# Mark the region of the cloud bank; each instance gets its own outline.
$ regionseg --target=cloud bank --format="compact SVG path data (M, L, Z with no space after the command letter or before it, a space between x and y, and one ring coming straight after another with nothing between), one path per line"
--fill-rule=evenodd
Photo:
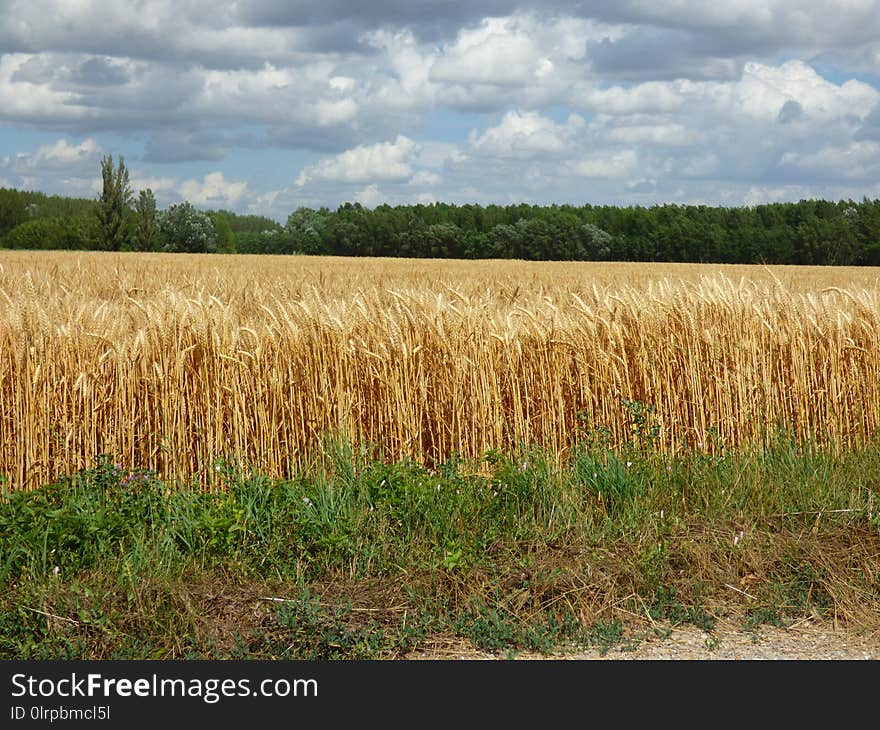
M137 3L0 0L0 181L15 186L74 195L93 195L102 153L123 154L136 183L152 183L161 205L187 199L198 205L263 213L283 220L296 205L335 205L350 199L367 205L429 201L646 204L670 202L737 205L784 199L880 197L880 1L810 0L799 3L743 0L710 6L694 0L599 2L373 2L249 0L218 5L201 0L147 0Z

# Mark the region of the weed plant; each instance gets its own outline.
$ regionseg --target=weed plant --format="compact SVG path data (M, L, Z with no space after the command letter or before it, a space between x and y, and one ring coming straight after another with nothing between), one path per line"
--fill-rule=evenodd
M759 449L718 454L695 450L669 458L651 447L651 422L636 420L630 445L616 451L588 438L561 464L533 447L471 460L455 457L431 469L408 459L389 464L336 438L327 440L321 453L287 480L271 479L224 460L214 466L226 489L210 492L165 484L147 470L123 470L106 454L94 466L36 490L4 493L0 508L0 658L390 658L444 644L508 654L624 644L646 626L692 624L710 633L722 617L754 629L764 624L784 626L805 616L830 617L858 628L877 628L880 604L880 518L876 513L880 451L876 444L835 454L776 434ZM634 416L648 418L650 412L633 407Z

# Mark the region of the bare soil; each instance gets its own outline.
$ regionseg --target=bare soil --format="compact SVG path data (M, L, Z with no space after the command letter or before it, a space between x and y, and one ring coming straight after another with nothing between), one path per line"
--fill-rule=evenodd
M548 659L563 660L865 660L880 659L880 631L868 632L856 632L837 629L830 623L804 623L786 629L764 626L751 631L745 630L738 625L719 625L710 633L691 626L667 628L630 638L604 652L597 648L581 652L552 655L535 654L524 652L509 656L467 650L463 647L442 647L408 657L412 659L448 659L481 660L505 659L536 660Z

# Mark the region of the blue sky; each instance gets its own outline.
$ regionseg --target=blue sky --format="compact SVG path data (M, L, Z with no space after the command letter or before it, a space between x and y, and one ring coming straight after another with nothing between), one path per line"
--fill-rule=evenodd
M880 3L867 0L735 1L716 4L686 0L551 2L377 0L367 3L338 0L241 0L237 2L146 0L141 2L0 0L0 185L91 197L98 192L100 160L106 153L124 157L135 189L152 188L161 207L186 199L201 207L267 215L282 221L298 206L429 202L654 204L667 202L740 205L782 200L880 197Z

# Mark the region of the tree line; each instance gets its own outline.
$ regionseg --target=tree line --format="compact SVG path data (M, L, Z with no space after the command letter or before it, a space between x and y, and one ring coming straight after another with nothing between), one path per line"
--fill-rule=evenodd
M111 154L101 161L102 193L95 199L50 196L37 192L0 188L0 247L44 250L57 249L80 250L193 252L236 252L236 235L257 232L280 233L284 228L274 220L261 216L240 215L224 210L202 212L186 201L158 211L153 190L147 188L134 195L123 158L115 164Z
M0 247L31 249L77 249L417 257L426 258L511 258L533 260L584 260L831 265L880 265L880 200L842 201L812 200L741 207L693 205L616 206L431 204L380 206L370 210L356 203L345 203L335 210L300 207L289 215L285 225L264 216L238 214L227 210L201 211L186 201L158 211L152 190L142 190L135 198L122 158L115 166L111 155L101 160L102 193L96 200L69 198L0 188Z

